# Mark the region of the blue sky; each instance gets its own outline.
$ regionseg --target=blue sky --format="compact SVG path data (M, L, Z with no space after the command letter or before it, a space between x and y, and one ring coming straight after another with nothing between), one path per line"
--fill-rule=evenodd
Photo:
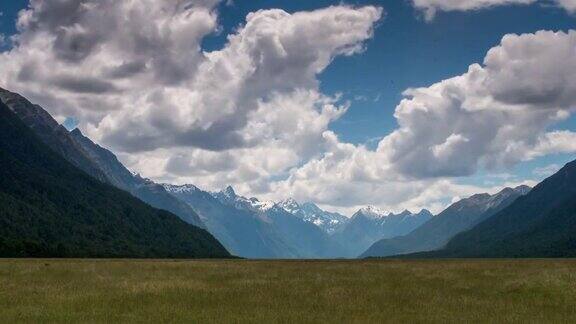
M357 7L371 5L383 7L385 15L376 25L373 37L365 41L365 51L351 56L338 56L318 77L321 92L327 95L342 94L344 100L349 100L351 105L346 114L329 124L328 129L337 134L341 142L362 145L374 150L380 140L398 128L397 119L393 116L395 108L402 99L402 92L408 88L429 86L434 83L465 73L470 64L482 62L488 50L498 45L504 35L512 33L518 34L531 33L541 30L568 31L576 27L576 18L564 10L540 3L522 6L504 6L472 11L439 12L433 21L426 21L409 1L390 0L368 1L347 1L343 3ZM225 47L228 35L234 34L244 24L247 14L260 10L280 8L290 13L315 10L334 5L341 5L343 1L273 0L236 0L232 3L222 2L218 7L219 33L209 33L200 44L205 51L218 51ZM572 159L574 154L552 154L514 165L506 169L482 171L473 175L454 179L457 183L484 186L502 183L505 173L508 180L541 179L543 172L534 175L534 170L556 164L561 165ZM27 0L11 0L0 5L0 33L8 36L16 33L15 23L17 12L27 6ZM552 129L576 130L576 118L572 117L554 125ZM67 126L76 125L76 120L83 121L77 116L65 116ZM270 179L281 178L286 172L273 174Z
M332 129L342 136L343 140L354 143L364 143L391 131L396 127L395 120L392 116L395 107L402 98L401 94L406 88L427 86L433 83L465 72L471 63L481 63L488 49L498 44L503 36L509 33L529 33L541 30L568 30L576 27L576 20L561 9L548 8L544 11L539 4L528 6L508 6L472 12L461 12L441 13L433 22L425 22L407 1L383 0L379 1L346 1L347 4L360 5L370 4L383 6L387 15L377 28L373 39L368 40L366 53L349 57L339 57L320 77L324 91L330 93L343 93L347 99L354 101L352 107L344 117L332 125ZM291 0L285 1L252 0L248 1L236 1L233 6L221 5L221 23L224 28L221 36L208 38L204 43L206 49L218 49L224 44L227 35L243 22L246 14L260 9L281 8L291 12L316 9L341 3L341 1L323 1ZM573 121L569 126L576 125Z
M403 90L412 87L428 86L433 83L465 72L471 63L481 63L488 49L498 44L503 36L510 33L529 33L541 30L568 30L576 27L576 19L559 8L542 8L541 4L525 6L506 6L471 12L457 12L441 13L433 22L426 22L407 1L389 0L373 1L345 1L346 4L359 5L373 4L383 6L387 16L380 22L373 39L368 41L366 50L363 54L337 58L320 77L322 89L329 94L341 93L353 103L347 114L330 127L345 141L358 144L376 145L376 139L396 128L396 122L392 115L395 107L401 99ZM262 9L281 8L289 12L317 9L332 5L338 5L342 1L318 0L252 0L248 1L236 0L232 5L224 3L220 4L220 23L223 29L219 35L212 34L205 39L203 45L205 50L218 50L225 44L227 35L243 23L248 13ZM10 35L16 32L15 21L18 11L27 6L28 0L12 0L0 6L3 13L0 23L0 33ZM562 124L564 128L576 129L576 119L572 118L569 122Z
M330 93L341 93L353 103L347 114L330 126L344 141L371 146L377 145L377 140L397 127L396 120L392 116L395 108L402 98L402 92L409 87L423 87L465 72L471 63L481 63L489 49L499 44L504 35L512 33L520 34L531 33L541 30L567 31L576 27L576 18L559 8L543 8L541 4L525 6L506 6L470 12L451 12L439 14L433 22L426 22L407 1L384 0L380 1L346 1L347 4L360 5L370 4L383 6L387 15L379 25L373 39L368 41L366 52L350 57L339 57L320 77L323 91ZM206 39L206 49L218 49L226 40L226 35L244 21L244 17L250 12L267 8L282 8L290 12L315 9L337 4L342 1L236 1L233 6L222 4L221 9L221 22L224 27L222 35ZM504 172L509 173L518 179L538 179L542 177L533 173L534 169L554 164L562 165L574 159L574 154L555 154L519 164ZM463 184L489 185L495 181L484 173L475 176L459 179ZM576 117L555 126L560 129L576 130Z

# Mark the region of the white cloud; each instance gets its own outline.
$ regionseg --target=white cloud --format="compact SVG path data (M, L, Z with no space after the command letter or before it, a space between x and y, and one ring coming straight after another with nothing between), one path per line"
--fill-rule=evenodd
M550 154L557 153L571 153L576 152L576 133L569 131L553 131L542 135L539 137L536 145L528 154L529 158L533 158Z
M400 127L381 140L376 151L371 151L362 146L340 143L333 133L324 133L328 143L327 152L321 157L310 161L300 168L292 170L288 179L276 184L274 188L279 192L290 192L293 196L311 197L326 205L334 205L344 208L352 207L359 201L390 209L438 205L447 197L466 190L454 182L453 178L473 175L480 170L503 170L522 161L553 153L576 153L574 133L567 131L548 131L549 127L567 118L576 107L576 30L568 33L543 31L534 34L508 35L503 38L501 44L488 52L483 65L473 64L465 74L439 82L427 88L410 89L405 92L406 98L396 107L395 116Z
M501 44L489 51L482 66L475 64L463 75L442 81L427 88L410 89L405 92L406 98L397 106L395 115L401 127L380 142L378 152L387 156L388 161L403 174L413 177L464 176L472 174L480 168L487 169L503 168L534 156L533 150L549 153L553 151L569 151L573 148L566 145L559 146L558 142L566 138L545 132L549 126L568 117L576 105L576 32L572 31L568 33L541 32L522 35L508 35L503 38Z
M575 13L576 11L576 0L556 0L558 4L569 12L571 13Z
M533 170L533 174L539 177L540 178L544 178L548 177L552 175L561 169L561 166L557 164L551 164L546 166L537 168Z
M497 6L516 4L523 4L521 5L530 4L535 2L538 0L412 0L414 7L424 12L426 20L432 20L438 11L466 11L482 9Z
M540 0L411 0L415 8L423 12L424 16L427 21L433 20L436 14L441 11L447 12L452 11L468 11L484 9L498 6L515 5L527 5L536 3ZM540 2L544 3L551 2L571 13L576 11L576 0L546 0Z
M348 211L370 203L390 210L428 208L439 210L454 197L497 189L458 184L452 177L466 176L482 169L499 169L529 158L557 152L573 152L572 133L546 131L551 125L569 116L576 102L576 33L542 32L520 36L510 35L488 53L483 65L473 64L467 73L424 88L407 90L395 113L400 128L381 140L377 150L341 142L328 126L348 110L349 102L320 93L318 77L336 56L354 55L364 50L364 42L372 37L374 26L383 14L381 8L340 6L290 14L282 10L263 10L248 14L245 24L228 37L223 49L206 53L199 47L204 36L218 31L217 0L189 1L33 1L30 9L20 14L14 48L0 55L0 85L21 93L48 109L58 120L73 115L81 122L80 127L101 144L111 147L130 168L156 180L196 184L210 190L232 183L243 194L281 200L289 196Z
M58 119L73 115L79 119L81 128L96 141L114 149L129 166L147 176L180 182L190 181L211 189L227 183L240 183L251 191L267 191L268 179L283 174L322 152L326 144L322 135L331 123L346 111L349 103L320 93L317 77L337 56L353 55L364 50L364 41L371 38L375 24L384 15L381 8L370 6L363 7L335 6L308 12L289 13L278 9L257 11L247 15L245 24L227 38L227 42L221 50L206 53L199 48L203 37L217 31L217 0L191 1L89 1L70 0L61 2L33 1L30 9L21 13L18 23L19 29L15 48L0 58L0 84L19 92L45 107Z
M21 12L18 24L20 32L14 50L4 54L0 80L6 87L22 92L45 106L57 117L75 114L92 137L120 151L140 152L169 147L196 147L213 150L255 146L268 139L260 134L247 135L245 131L256 109L277 97L299 96L298 91L316 91L318 84L316 77L337 55L351 55L363 49L362 42L371 37L373 25L381 16L381 9L373 7L354 8L341 6L310 12L289 14L281 10L264 10L250 14L245 25L236 33L228 37L228 42L222 50L204 54L199 47L202 39L217 29L216 1L108 1L33 1L31 9Z
M142 152L171 147L190 147L216 151L257 146L287 134L317 131L317 127L302 127L309 115L319 116L318 126L325 129L327 122L336 117L345 106L326 108L326 97L318 93L317 75L323 71L335 56L355 54L363 50L363 42L372 36L373 25L381 18L382 9L370 6L359 8L339 6L314 11L290 14L282 10L263 10L249 14L245 25L228 37L228 42L222 50L206 53L201 51L200 44L203 38L217 29L216 0L192 1L68 1L63 2L34 1L31 8L21 13L18 23L20 31L15 49L2 55L0 82L11 89L22 92L43 105L56 117L76 115L89 135L104 144L122 152ZM265 109L265 113L282 114L291 119L290 125L299 129L276 125L273 132L260 124L268 122L279 123L268 115L266 122L255 112ZM292 104L301 100L303 92L315 97L303 110L302 120L298 114L286 116Z

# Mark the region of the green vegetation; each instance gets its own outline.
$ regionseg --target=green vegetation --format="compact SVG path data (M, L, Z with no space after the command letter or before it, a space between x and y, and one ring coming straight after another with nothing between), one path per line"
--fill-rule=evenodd
M216 261L90 260L0 260L0 322L149 322L226 323L235 322L270 323L331 322L335 323L394 322L515 322L519 323L542 322L576 322L576 260L455 260L431 261L373 260L349 261L248 261L242 260Z
M525 196L519 198L508 207L468 231L456 235L446 246L444 250L420 254L424 257L471 257L475 258L518 257L576 257L576 160L567 164L558 172L540 183Z
M47 146L0 101L0 257L71 257L170 257L174 258L213 257L229 257L228 253L220 243L206 231L186 223L171 213L150 207L128 193L94 179L69 163Z

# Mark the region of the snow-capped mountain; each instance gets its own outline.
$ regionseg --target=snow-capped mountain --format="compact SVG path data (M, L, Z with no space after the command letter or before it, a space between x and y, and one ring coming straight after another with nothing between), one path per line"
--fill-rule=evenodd
M283 208L280 204L268 201L261 201L256 198L247 198L239 195L230 186L219 192L211 193L211 197L226 208L231 217L223 218L215 223L209 219L204 220L213 229L218 238L223 229L228 233L234 234L238 239L230 240L230 250L239 252L240 256L250 256L248 249L245 254L238 246L239 242L248 240L258 242L266 240L275 244L278 248L270 254L255 257L291 258L295 257L306 258L326 258L341 257L344 253L339 244L317 226L312 223L306 221ZM298 205L295 201L290 201L283 204L288 208L292 207L293 212ZM238 215L249 214L253 217L238 223ZM209 218L216 208L212 208L205 213L199 212ZM244 231L236 233L233 232L237 226L244 226ZM199 203L188 199L193 208ZM267 247L270 243L261 242ZM248 236L247 231L254 233ZM179 195L183 199L187 198Z
M191 193L200 191L202 190L193 185L189 184L182 185L162 184L163 186L168 192L173 193Z
M301 207L299 203L292 198L289 198L285 200L278 203L278 206L282 208L288 212L295 215L301 211Z
M212 193L213 197L225 204L233 206L236 208L258 212L265 212L275 207L276 203L269 201L261 201L255 197L249 198L237 195L234 189L230 185L223 190L218 192Z
M354 215L357 216L361 216L359 215L373 219L381 219L389 215L391 215L391 213L386 213L385 211L374 206L369 206L362 208Z
M520 186L515 188L506 188L493 195L487 193L477 194L456 202L434 217L428 222L407 235L400 237L380 240L368 249L362 256L387 256L440 249L453 237L462 232L468 230L497 213L511 204L519 197L523 196L530 192L531 188L527 186Z
M347 247L351 256L356 256L364 251L374 243L382 239L405 235L409 233L432 218L434 216L427 210L423 210L418 213L412 213L406 210L399 214L389 213L382 210L376 207L368 206L357 211L343 228L335 233L334 236L340 244Z
M319 208L318 206L313 203L308 202L301 205L293 199L290 198L277 204L281 208L307 222L314 224L328 234L333 234L340 228L346 224L349 219L345 216L337 213L328 212Z

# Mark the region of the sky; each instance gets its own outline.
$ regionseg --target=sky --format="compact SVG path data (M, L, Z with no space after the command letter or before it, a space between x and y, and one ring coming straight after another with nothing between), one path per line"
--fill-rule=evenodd
M115 1L77 0L29 1L16 0L0 4L0 86L20 93L46 109L68 128L77 127L99 144L112 150L130 169L159 182L191 183L210 191L231 185L242 194L276 201L290 197L349 215L362 206L373 205L389 211L428 209L437 212L454 200L480 192L495 192L506 186L537 183L576 157L576 117L572 117L576 102L576 0L425 0L337 1L271 0Z

